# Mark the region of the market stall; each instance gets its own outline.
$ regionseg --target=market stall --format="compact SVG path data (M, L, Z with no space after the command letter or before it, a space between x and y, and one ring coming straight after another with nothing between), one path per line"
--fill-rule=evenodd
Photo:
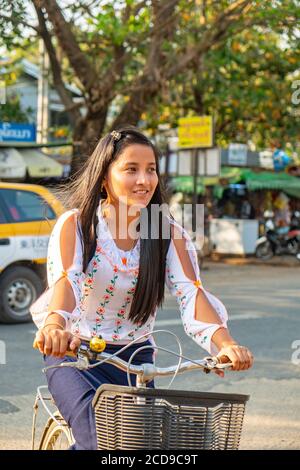
M285 204L291 212L295 211L300 209L300 178L284 172L254 171L247 168L233 167L222 167L219 177L210 178L206 177L201 178L197 186L198 202L205 204L205 212L207 233L214 250L219 253L238 254L254 254L257 237L264 232L264 211L273 211L276 215L277 219L280 220L280 212L288 210L281 205ZM171 186L175 192L180 191L189 195L193 190L193 180L188 176L179 176L171 180ZM186 201L187 197L182 199Z

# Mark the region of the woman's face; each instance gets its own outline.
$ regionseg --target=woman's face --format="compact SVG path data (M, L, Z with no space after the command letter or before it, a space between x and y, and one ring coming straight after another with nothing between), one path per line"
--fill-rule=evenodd
M124 202L129 206L135 205L141 208L147 206L151 199L158 183L158 178L156 170L156 164L154 152L150 146L139 144L132 144L124 149L122 153L117 158L109 167L107 174L104 181L104 186L107 192L109 201L112 203Z

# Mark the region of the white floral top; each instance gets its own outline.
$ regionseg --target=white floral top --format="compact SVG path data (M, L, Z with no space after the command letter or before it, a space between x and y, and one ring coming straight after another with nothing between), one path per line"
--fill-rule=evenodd
M65 272L63 268L60 250L60 233L66 219L72 215L78 213L77 209L69 210L60 216L52 232L48 247L47 268L48 288L31 307L30 311L34 321L38 328L42 327L49 313L48 306L52 297L55 283L63 276L67 277L72 287L76 303L74 311L54 310L65 319L67 329L76 334L88 337L100 334L109 343L126 344L131 340L150 332L154 329L155 316L149 318L146 324L142 325L135 324L127 318L138 279L140 245L139 240L131 252L122 251L117 247L104 219L99 205L98 213L97 242L95 253L88 266L85 274L82 270L82 250L79 226L76 231L76 242L73 263ZM189 255L196 275L196 282L186 276L174 243L171 239L166 261L166 283L172 295L176 297L178 303L185 332L202 347L211 354L217 354L217 349L211 341L211 337L218 328L227 326L228 315L225 306L216 297L204 290L201 282L195 249L187 233L174 220L170 221L180 229L186 241ZM203 289L207 297L219 316L222 324L205 323L195 319L195 303L198 289ZM140 340L145 342L145 337Z

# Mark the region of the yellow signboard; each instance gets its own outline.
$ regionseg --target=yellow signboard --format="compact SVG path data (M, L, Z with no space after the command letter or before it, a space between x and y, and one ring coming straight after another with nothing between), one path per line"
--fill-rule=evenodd
M208 148L213 146L213 123L212 116L195 116L197 117L184 118L180 118L179 121L178 134L179 140L178 144L180 148Z

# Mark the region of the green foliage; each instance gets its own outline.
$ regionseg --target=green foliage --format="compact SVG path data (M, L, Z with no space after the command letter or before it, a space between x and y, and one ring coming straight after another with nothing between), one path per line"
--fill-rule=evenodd
M25 111L21 107L20 100L18 96L10 96L5 104L0 105L0 122L30 123L31 121L32 109L28 107Z
M254 0L250 2L248 12L237 12L234 16L224 15L224 11L236 3L229 0L178 0L176 8L176 26L168 29L168 16L162 19L166 21L161 30L168 31L157 53L161 55L158 71L161 77L160 89L156 97L149 103L145 98L145 108L139 124L155 132L159 124L168 123L175 128L179 117L188 115L213 114L215 120L218 142L224 144L232 140L244 142L252 140L260 147L266 147L277 141L296 144L298 137L296 109L291 101L293 81L299 79L299 28L296 20L300 12L299 0ZM111 1L107 0L65 2L57 0L81 49L86 55L96 72L100 83L106 76L114 60L126 52L126 63L115 83L112 98L114 117L135 93L134 82L144 72L154 34L152 1L130 0ZM0 35L2 43L9 50L31 51L30 60L37 58L36 49L37 33L28 25L38 25L28 7L31 2L0 0ZM79 81L54 33L53 29L48 21L65 79L80 86ZM167 79L164 74L201 43L206 50L188 62L184 70ZM12 18L11 22L2 18L1 13ZM108 120L104 126L106 130L110 124ZM31 39L35 44L29 47Z
M238 36L230 40L222 47L209 53L206 57L201 79L194 84L195 90L199 86L203 97L203 105L206 112L214 114L216 121L216 127L219 131L218 138L222 141L238 140L242 142L253 141L261 148L274 144L278 141L281 145L291 141L296 143L298 139L297 120L293 114L292 95L292 83L300 74L295 70L300 58L300 52L298 48L293 48L288 45L284 46L278 35L271 32L267 33L255 30L243 32Z
M266 26L259 25L242 30L242 21L239 25L241 32L230 36L219 45L212 47L199 61L194 61L193 66L173 79L164 87L163 92L152 104L143 116L144 125L149 127L154 131L159 124L169 123L173 127L177 127L178 117L206 114L212 114L215 121L216 136L218 144L225 145L232 141L246 142L250 140L256 144L258 148L265 148L271 145L285 145L289 142L294 149L299 141L299 126L300 106L297 113L296 107L292 102L292 83L300 79L299 65L300 61L299 36L297 32L297 23L291 20L290 25L287 19L299 16L299 4L297 14L297 2L274 2L272 8L267 8L265 2L260 2L265 8L257 8L255 13L261 21L266 22ZM188 27L189 33L185 39L186 43L191 39L193 14L185 18L189 23ZM275 3L282 5L282 10L273 8L279 6ZM285 26L280 24L280 19L285 21Z
M20 46L26 36L27 37L30 33L29 28L23 23L23 19L27 17L27 13L26 2L23 0L14 0L13 2L6 0L0 0L0 51L4 46L8 51L12 51L15 48ZM6 20L11 16L12 21Z

